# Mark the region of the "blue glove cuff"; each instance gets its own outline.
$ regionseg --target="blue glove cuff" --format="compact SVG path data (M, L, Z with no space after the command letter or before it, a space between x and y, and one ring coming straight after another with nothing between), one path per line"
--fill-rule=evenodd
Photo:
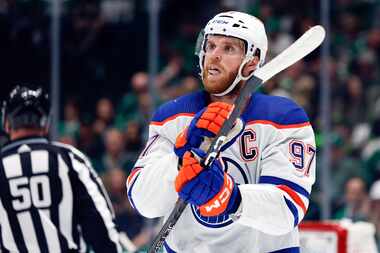
M235 213L238 209L241 203L241 195L240 191L238 187L238 184L235 184L233 190L232 195L230 199L226 210L226 214L230 214Z

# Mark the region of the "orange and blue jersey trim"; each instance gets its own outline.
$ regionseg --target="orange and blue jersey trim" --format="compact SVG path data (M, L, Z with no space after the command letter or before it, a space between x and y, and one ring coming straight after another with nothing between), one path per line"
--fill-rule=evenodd
M162 125L166 124L166 123L176 119L177 118L182 116L185 117L192 117L196 114L194 113L180 113L173 115L167 118L162 121L153 121L153 120L149 123L152 125L158 126L162 126Z
M307 209L301 198L300 198L296 192L287 186L285 185L279 185L276 187L287 193L295 203L299 206L300 206L303 211L304 215L306 213Z
M310 195L310 193L305 189L301 186L293 182L282 178L271 176L261 176L259 180L259 183L264 183L278 185L284 185L296 192L300 194L309 199Z
M306 122L294 124L279 124L275 122L267 120L252 120L247 123L247 125L259 124L270 125L278 129L284 129L301 128L306 127L312 125L308 121Z
M303 215L306 215L307 208L304 202L298 194L303 196L308 199L310 198L310 193L305 189L301 186L295 183L288 180L276 177L270 176L261 176L258 183L263 183L276 185L277 188L284 192L290 197L292 201L285 197L284 198L285 202L290 210L294 217L294 226L298 226L299 218L298 211L296 207L293 202L302 209Z
M311 126L310 122L306 122L295 124L279 124L275 122L268 120L252 120L247 123L247 125L262 124L266 125L270 125L278 129L286 129L301 128L309 126ZM194 117L195 113L179 113L169 117L162 121L151 121L150 124L153 125L157 126L161 126L169 122L178 118L179 117Z
M303 127L309 125L309 119L303 109L293 101L287 98L283 97L275 96L271 96L263 94L257 92L253 94L242 116L243 120L248 124L269 124L279 129L290 128L294 128Z
M133 169L127 179L127 186L129 189L132 185L131 184L135 181L139 174L141 170L141 167L137 167Z
M204 108L207 104L208 99L207 98L206 92L202 91L198 91L178 98L167 102L158 108L154 114L151 121L151 125L161 126L168 122L173 120L181 116L189 116L191 117Z
M136 211L137 209L134 203L132 196L132 190L135 183L140 173L142 168L141 167L137 167L133 169L127 179L127 192L128 198L131 204Z
M244 121L248 124L264 124L273 126L278 129L283 129L300 128L310 126L309 120L304 110L298 105L291 100L287 98L275 96L270 96L259 93L254 93L250 99L246 108L241 116ZM192 117L206 106L209 101L207 95L204 91L199 91L176 99L168 102L158 108L151 121L151 125L156 126L162 126L180 117Z
M293 226L296 227L298 225L299 221L299 217L297 208L293 203L293 202L289 200L289 199L284 196L284 198L283 196L285 202L287 206L291 212L294 218L294 221Z

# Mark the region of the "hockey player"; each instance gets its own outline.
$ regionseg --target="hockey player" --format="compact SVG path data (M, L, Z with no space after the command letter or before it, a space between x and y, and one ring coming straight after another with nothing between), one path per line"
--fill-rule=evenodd
M130 202L145 217L167 217L172 210L178 196L189 203L164 245L167 252L200 252L205 253L218 252L276 252L291 253L300 252L299 245L298 225L306 213L312 185L315 180L315 170L316 150L313 130L303 109L287 98L277 97L254 93L246 104L245 110L235 125L223 146L219 158L205 170L199 162L205 155L210 138L215 136L233 108L232 104L245 84L248 77L263 64L267 49L267 37L263 23L256 18L247 14L238 12L225 12L217 15L209 21L204 30L204 35L199 60L204 90L180 97L161 106L154 115L149 128L149 140L127 181L127 189Z

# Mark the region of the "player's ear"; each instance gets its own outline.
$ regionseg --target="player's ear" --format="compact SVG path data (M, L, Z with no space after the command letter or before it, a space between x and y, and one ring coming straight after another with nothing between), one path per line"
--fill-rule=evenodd
M258 56L254 56L253 58L246 63L242 70L243 77L244 75L245 77L249 75L255 70L258 65L259 61L259 57Z

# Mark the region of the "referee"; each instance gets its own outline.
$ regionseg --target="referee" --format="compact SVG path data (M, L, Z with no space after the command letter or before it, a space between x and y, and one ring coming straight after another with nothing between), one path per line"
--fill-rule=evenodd
M2 110L2 126L10 138L10 142L6 143L0 152L0 252L26 252L41 253L50 252L54 253L79 252L84 252L83 240L97 253L106 253L121 252L118 233L113 222L114 214L106 193L100 180L94 171L88 159L79 151L71 146L48 141L45 137L48 132L50 107L47 94L41 89L35 90L18 86L10 94L8 100L4 102Z

